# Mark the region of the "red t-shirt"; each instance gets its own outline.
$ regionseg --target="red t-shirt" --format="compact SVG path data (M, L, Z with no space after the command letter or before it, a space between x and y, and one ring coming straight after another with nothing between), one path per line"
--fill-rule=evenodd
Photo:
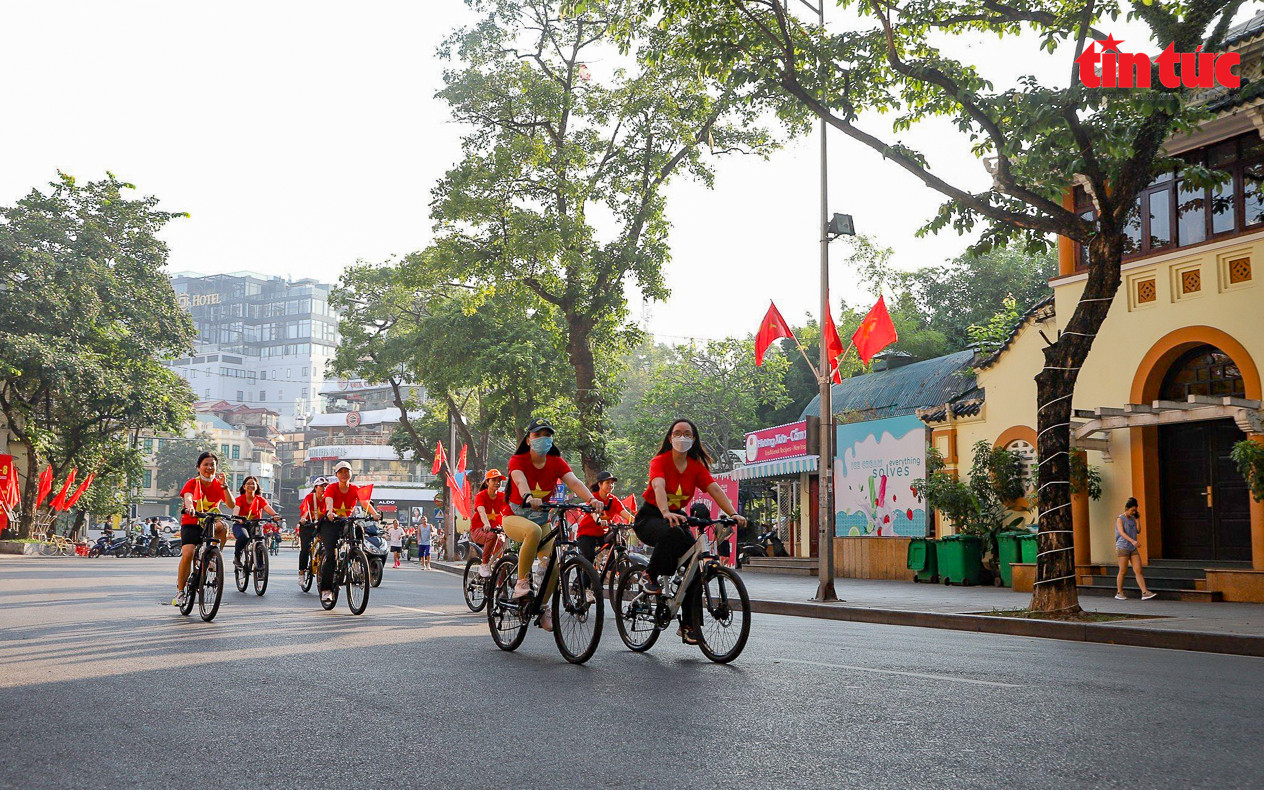
M487 490L483 490L476 495L474 501L474 510L476 515L479 507L483 507L487 513L488 520L493 527L500 525L503 515L513 514L503 493L499 493L494 499L488 494ZM480 518L473 519L474 528L482 528L482 522Z
M187 494L192 494L194 501L194 509L200 512L212 512L221 501L232 506L232 500L217 478L209 482L202 481L200 477L194 477L185 484L180 493L181 499ZM198 525L198 519L190 514L183 514L181 521L182 525L193 526Z
M305 496L302 503L301 511L305 513L308 520L318 520L325 509L324 496L320 497L318 502L314 491Z
M578 523L577 536L592 536L599 537L605 534L606 528L597 521L592 513L585 513ZM604 504L603 518L610 521L627 510L617 497L611 494Z
M235 505L239 510L239 516L248 519L256 519L260 518L267 503L265 498L257 494L248 503L245 494L236 497Z
M336 484L330 484L325 491L325 497L333 501L333 508L331 515L338 517L348 517L361 499L361 495L357 485L349 484L345 492Z
M550 497L558 481L572 469L560 455L546 455L544 467L537 469L531 461L531 454L529 452L511 456L508 465L510 477L510 503L523 505L523 499L517 485L512 479L512 471L519 470L525 474L532 496L544 500Z
M644 501L654 506L658 505L653 488L653 479L663 478L670 510L680 510L693 498L695 490L706 490L715 480L705 465L693 458L688 458L684 472L678 472L670 451L654 456L651 460L649 467L649 484L643 495Z

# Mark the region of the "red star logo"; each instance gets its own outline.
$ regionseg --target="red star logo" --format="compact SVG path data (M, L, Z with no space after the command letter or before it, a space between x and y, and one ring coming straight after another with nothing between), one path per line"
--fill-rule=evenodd
M1113 35L1108 35L1107 39L1100 42L1104 52L1112 49L1119 53L1120 47L1124 40L1115 39Z

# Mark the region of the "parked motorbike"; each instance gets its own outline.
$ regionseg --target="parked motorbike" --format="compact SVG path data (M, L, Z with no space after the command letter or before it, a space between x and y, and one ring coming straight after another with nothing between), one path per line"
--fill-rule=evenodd
M109 538L107 543L101 552L103 556L126 557L131 555L132 547L132 541L130 537L125 536L113 537Z
M786 557L790 556L775 528L757 535L754 540L739 545L739 565L744 564L750 557Z
M363 547L369 560L371 586L376 587L380 586L383 578L384 568L389 552L388 544L380 534L377 525L369 522L365 527L365 537Z
M460 534L456 544L455 553L458 562L464 562L470 555L472 551L478 551L481 557L481 548L476 544L471 545L468 532Z

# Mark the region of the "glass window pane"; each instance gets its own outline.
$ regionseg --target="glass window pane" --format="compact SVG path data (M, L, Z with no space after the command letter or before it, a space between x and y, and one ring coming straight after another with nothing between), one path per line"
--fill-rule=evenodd
M1125 222L1123 252L1125 254L1135 253L1141 251L1141 219L1139 211L1139 204L1134 204L1133 208Z
M1243 173L1245 226L1250 226L1264 222L1264 163L1258 162L1244 169Z
M1237 157L1236 153L1237 147L1236 141L1231 140L1215 146L1210 149L1208 161L1210 167L1215 168L1222 167L1230 162L1235 161Z
M1211 189L1210 208L1212 215L1212 233L1217 234L1232 231L1234 227L1234 192L1231 180Z
M1149 193L1149 248L1153 249L1167 246L1171 241L1171 209L1170 192L1164 189Z
M1178 243L1183 246L1200 242L1206 238L1206 209L1207 203L1205 190L1192 189L1188 187L1187 182L1182 181L1179 186L1178 211Z

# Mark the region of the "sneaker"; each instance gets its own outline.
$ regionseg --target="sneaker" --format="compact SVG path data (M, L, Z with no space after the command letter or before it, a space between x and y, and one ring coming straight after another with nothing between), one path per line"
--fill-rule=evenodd
M332 591L327 590L321 592L321 600L327 603L333 601L333 596Z
M1157 597L1157 593L1153 592L1149 592L1142 594L1141 599L1144 600L1149 600Z
M305 575L304 571L299 571L298 576L299 574L299 582L301 586L304 583L305 579Z
M642 591L647 594L656 596L662 594L662 590L657 580L649 576L641 585Z
M539 623L542 629L548 632L552 632L554 629L551 609L546 609L540 617Z
M177 596L172 600L171 605L174 607L179 607L184 605L185 599L185 593L182 591L177 594Z
M485 578L490 578L491 574L490 567L485 563L479 565L478 573L480 577Z
M592 590L585 590L585 598L588 604L592 604L596 603L596 596Z
M687 629L683 626L678 629L677 635L681 637L683 643L689 645L696 645L700 642L697 637L693 632L692 629Z
M1113 597L1117 600L1126 600L1127 596L1121 593L1118 593Z
M514 588L512 598L523 598L530 594L530 584L528 579L523 578L518 580Z

